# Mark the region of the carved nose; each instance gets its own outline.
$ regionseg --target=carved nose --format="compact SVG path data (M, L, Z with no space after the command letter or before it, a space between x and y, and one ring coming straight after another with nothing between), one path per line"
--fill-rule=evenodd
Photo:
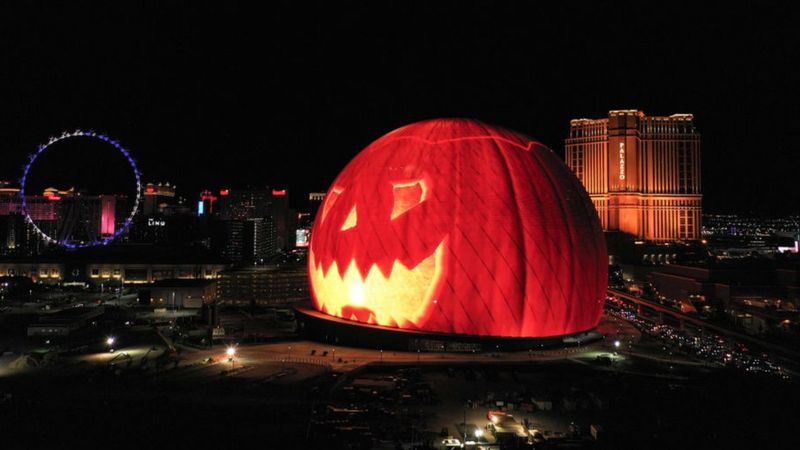
M355 227L357 224L357 210L355 204L350 211L341 228L341 232Z

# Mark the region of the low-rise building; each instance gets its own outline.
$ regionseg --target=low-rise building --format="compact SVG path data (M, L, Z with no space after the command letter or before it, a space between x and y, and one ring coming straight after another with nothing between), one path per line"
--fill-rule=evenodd
M33 337L39 336L44 337L64 337L69 335L73 332L87 325L90 320L103 314L105 310L103 306L98 306L94 307L90 307L70 308L50 313L41 314L36 322L29 324L27 328L27 337Z
M140 300L143 292L149 291L150 304L156 307L175 308L183 308L196 309L212 303L216 300L217 294L216 280L210 279L173 279L158 280L147 288L140 289Z
M309 293L307 269L304 265L285 267L273 266L255 266L232 269L222 272L218 281L218 298L227 304L270 306L305 301L309 299Z
M34 282L54 284L65 282L83 282L98 285L103 283L148 284L161 280L174 278L187 279L212 279L229 266L212 255L191 249L177 247L144 245L114 245L101 249L87 249L79 254L56 252L36 257L9 257L0 259L0 276L21 276L30 277Z

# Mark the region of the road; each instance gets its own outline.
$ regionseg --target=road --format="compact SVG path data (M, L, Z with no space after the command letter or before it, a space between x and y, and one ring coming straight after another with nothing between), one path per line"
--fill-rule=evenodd
M720 335L734 338L738 341L756 345L760 347L774 352L793 361L800 361L800 352L735 331L683 313L655 302L648 300L619 291L609 289L607 294L635 304L645 306L659 313L671 315L679 321L691 323L699 328L708 330Z

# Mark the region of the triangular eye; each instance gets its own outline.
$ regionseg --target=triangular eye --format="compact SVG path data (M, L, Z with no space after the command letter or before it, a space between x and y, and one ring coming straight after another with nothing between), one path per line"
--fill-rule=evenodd
M424 180L415 180L415 181L399 183L393 183L393 191L394 201L391 216L392 220L424 201L426 197L426 188Z
M343 188L334 187L325 199L323 204L321 213L320 218L320 222L324 222L325 219L330 209L334 204L343 190Z
M356 226L357 222L357 212L355 204L350 211L344 223L341 228L341 232L347 230Z

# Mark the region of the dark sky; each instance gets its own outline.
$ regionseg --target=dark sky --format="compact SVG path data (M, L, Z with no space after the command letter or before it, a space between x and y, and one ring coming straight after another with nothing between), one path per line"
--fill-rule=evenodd
M550 2L564 5L532 10L532 2L466 1L440 2L363 2L382 5L379 9L349 7L340 3L270 2L53 2L32 1L0 6L0 179L17 179L27 154L51 134L78 127L102 130L124 142L137 157L146 180L172 181L188 197L204 186L288 185L299 198L309 190L324 190L349 159L378 136L410 122L441 116L471 117L522 131L561 153L570 118L604 116L609 109L638 108L652 115L693 112L703 137L703 186L706 210L781 214L800 211L798 176L800 125L800 21L795 6L740 6L733 2L708 3L700 10L695 2ZM96 164L76 157L75 164Z

